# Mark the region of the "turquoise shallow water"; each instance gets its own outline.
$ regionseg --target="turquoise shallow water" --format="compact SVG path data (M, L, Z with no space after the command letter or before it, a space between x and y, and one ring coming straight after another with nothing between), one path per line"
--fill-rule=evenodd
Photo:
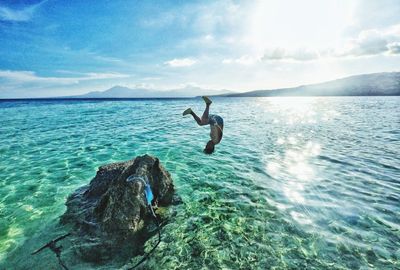
M146 153L158 156L165 167L171 172L179 195L183 203L168 210L171 216L163 230L163 241L145 265L146 269L369 269L400 269L400 97L359 97L325 98L216 98L210 112L223 116L225 123L224 139L212 156L203 155L202 150L209 137L208 127L198 127L190 117L182 117L181 112L189 106L201 114L204 104L199 99L171 100L98 101L36 101L0 102L0 269L59 269L55 257L48 250L34 257L28 254L44 243L68 229L57 225L59 216L64 212L67 195L93 178L99 165L129 159ZM71 269L122 269L130 262L119 258L102 265L94 265L78 261L66 239L63 257ZM147 251L156 240L155 236L146 243Z

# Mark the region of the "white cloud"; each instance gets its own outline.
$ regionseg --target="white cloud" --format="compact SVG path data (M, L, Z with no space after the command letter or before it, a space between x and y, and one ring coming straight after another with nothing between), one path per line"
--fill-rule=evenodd
M346 56L367 56L383 54L398 54L398 47L400 43L400 24L398 25L394 25L387 28L381 29L368 29L360 32L356 38L348 40L348 41L344 48L335 51L335 56L339 57Z
M207 34L209 35L204 36L204 38L207 42L208 41L214 40L214 39L213 35Z
M35 12L43 3L47 2L47 0L46 0L34 5L32 5L23 9L18 10L12 9L2 5L0 5L0 21L11 21L20 22L29 21L33 16Z
M97 55L96 55L95 54L94 59L99 60L104 62L117 63L121 63L124 61L118 58L105 56Z
M388 44L388 46L387 46L389 50L390 54L400 54L400 42L395 42Z
M168 61L167 61L163 63L172 67L186 67L194 65L196 62L197 64L197 60L189 58L183 58L179 59L175 59Z
M225 64L230 64L234 62L234 59L228 58L227 59L223 59L222 63Z
M382 53L387 51L387 41L383 33L377 30L373 29L371 30L367 30L360 33L356 39L350 41L347 51L344 52L344 56L349 55L357 56L370 55L374 55Z
M124 78L131 77L129 76L130 75L118 73L113 72L109 73L86 73L86 77L78 78L77 78L79 81L88 80L108 79Z
M288 10L286 5L279 1L254 1L244 8L242 3L239 9L233 3L229 12L217 5L213 5L209 12L199 12L200 16L196 20L197 28L213 35L213 43L207 47L201 43L202 47L212 52L220 50L223 54L220 61L224 64L231 64L233 69L234 64L247 65L261 65L265 69L269 63L306 62L322 63L345 58L360 58L364 56L398 54L398 46L400 42L400 24L396 25L400 18L392 12L377 16L375 21L388 20L384 25L375 23L366 25L359 24L359 17L364 16L366 21L371 14L366 13L356 14L356 3L351 3L347 1L339 1L328 4L315 0L310 0L303 3L294 4L294 8ZM393 8L397 10L400 6L396 1L387 1L381 4L387 9ZM365 4L365 10L371 10L368 3L360 2L359 7ZM230 16L220 18L226 12ZM225 48L223 51L218 45ZM231 42L228 45L228 37Z
M244 65L251 65L259 63L263 61L267 62L268 61L294 61L299 62L315 60L320 58L319 52L310 49L304 48L296 49L291 51L287 49L278 47L279 48L267 49L263 55L259 56L244 55L238 58L227 58L222 61L223 64L232 64L232 63Z
M266 61L275 60L279 61L280 60L285 60L304 61L308 61L317 59L320 57L319 52L316 51L311 49L305 48L301 48L293 50L290 50L282 48L273 48L275 49L266 50L262 58L262 60Z
M151 77L144 77L140 79L143 81L157 81L162 79L162 77L153 77L149 76Z
M18 71L4 70L0 70L0 78L1 78L14 83L38 83L63 85L70 84L76 84L82 81L108 79L125 78L130 76L125 74L111 72L109 73L77 73L83 75L79 77L44 77L36 75L36 73L31 71ZM62 73L67 73L66 71Z
M260 57L247 55L244 55L240 57L235 59L236 58L228 58L223 60L222 63L225 64L230 64L234 63L244 65L251 65L255 64L260 61Z
M34 10L32 7L27 8L22 10L13 10L9 8L1 6L0 7L0 20L3 21L26 21L30 20L33 14Z
M287 56L286 50L282 48L274 48L276 49L266 50L266 51L262 59L267 61L268 60L281 60L286 58Z
M395 25L382 29L369 29L361 31L355 38L344 39L341 47L329 47L314 49L311 47L298 48L298 49L278 47L270 49L266 49L264 54L261 60L268 61L308 61L326 58L360 57L365 56L369 56L385 54L400 54L400 25Z

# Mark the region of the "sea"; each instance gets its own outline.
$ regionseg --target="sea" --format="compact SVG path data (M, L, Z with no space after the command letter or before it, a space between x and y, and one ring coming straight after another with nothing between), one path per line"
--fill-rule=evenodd
M400 269L400 97L282 97L260 98L214 98L209 112L224 118L224 136L213 155L205 155L202 150L209 139L209 127L197 125L190 115L183 117L182 112L190 106L201 117L205 106L202 98L172 99L83 100L0 100L0 269L62 269L54 253L47 249L35 255L30 254L44 244L69 230L59 224L59 218L66 210L65 202L68 196L78 188L89 183L100 165L127 160L146 154L157 156L165 168L171 173L181 203L165 208L169 216L161 230L163 241L143 264L140 269ZM144 256L121 257L95 264L81 260L70 239L66 238L58 243L63 246L61 257L68 269L127 269ZM145 242L144 251L149 251L157 240L156 234Z

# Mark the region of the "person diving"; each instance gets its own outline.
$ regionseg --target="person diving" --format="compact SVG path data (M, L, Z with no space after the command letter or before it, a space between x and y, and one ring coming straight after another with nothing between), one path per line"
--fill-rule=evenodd
M209 109L212 102L208 97L204 96L202 97L206 104L205 110L201 118L200 118L193 112L191 108L186 109L183 113L183 116L191 114L198 125L202 126L206 125L210 125L210 136L211 140L208 141L203 151L203 152L207 154L211 154L214 152L216 144L219 144L222 139L223 133L223 126L224 128L223 118L218 115L213 114L209 114Z

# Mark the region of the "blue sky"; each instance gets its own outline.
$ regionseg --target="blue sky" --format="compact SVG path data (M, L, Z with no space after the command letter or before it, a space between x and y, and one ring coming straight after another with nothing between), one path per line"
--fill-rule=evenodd
M191 85L211 89L229 89L239 91L285 87L318 82L356 74L389 71L400 71L400 0L353 1L340 0L334 1L307 0L303 1L145 1L17 1L0 1L0 97L37 97L71 95L106 89L115 85L157 89L175 89Z

